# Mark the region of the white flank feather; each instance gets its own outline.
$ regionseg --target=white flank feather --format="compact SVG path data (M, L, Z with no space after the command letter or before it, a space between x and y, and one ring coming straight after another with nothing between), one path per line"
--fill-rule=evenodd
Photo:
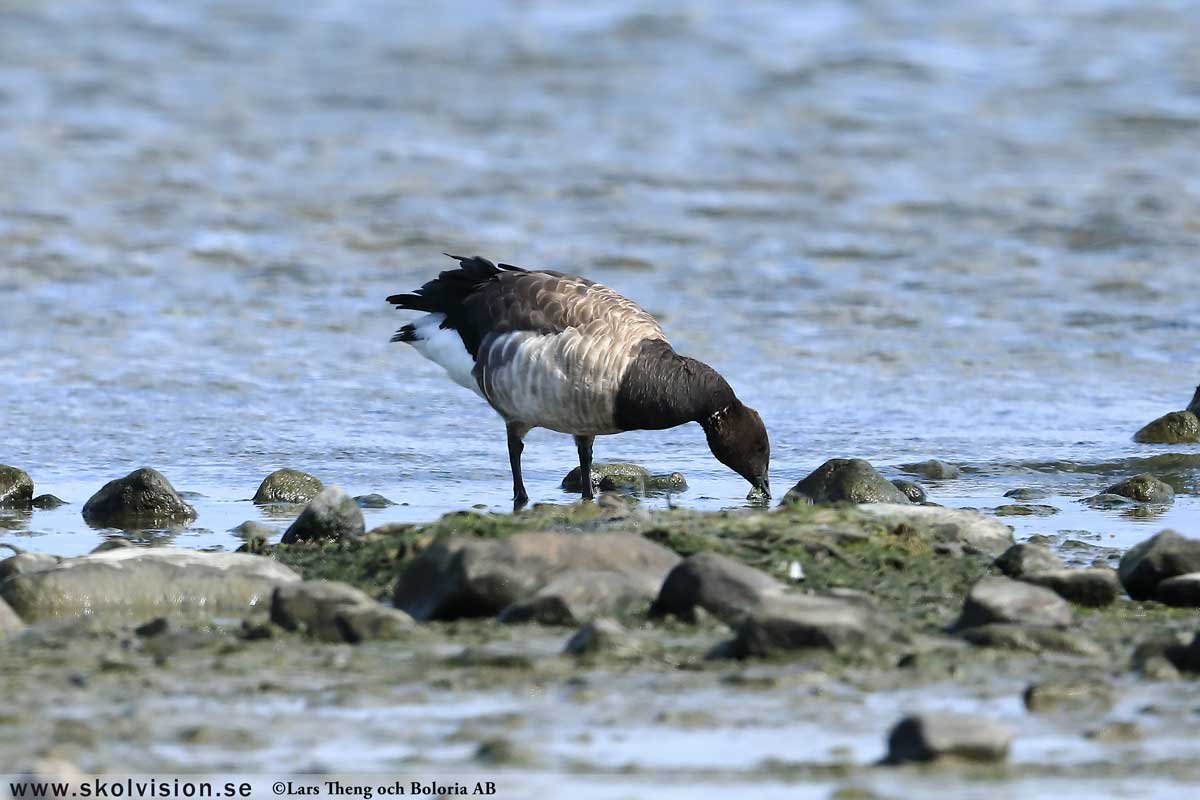
M416 338L410 343L421 355L445 369L451 379L458 384L473 391L482 397L482 392L472 373L474 362L467 350L459 334L454 330L440 327L446 316L441 313L431 313L413 322Z

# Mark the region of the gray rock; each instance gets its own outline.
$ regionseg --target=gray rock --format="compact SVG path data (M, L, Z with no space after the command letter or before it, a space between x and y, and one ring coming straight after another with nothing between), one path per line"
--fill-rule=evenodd
M966 629L962 634L963 638L973 645L1008 650L1014 650L1040 654L1046 652L1073 655L1096 660L1108 659L1106 651L1096 643L1073 632L1057 628L1001 623L995 623Z
M1172 530L1165 530L1129 549L1121 559L1118 570L1120 579L1130 597L1136 600L1152 599L1159 583L1168 578L1200 571L1200 540L1186 538Z
M1112 687L1101 680L1091 679L1053 680L1030 684L1026 689L1023 695L1024 704L1030 712L1039 713L1086 710L1104 711L1113 705L1114 699Z
M915 504L922 504L927 502L927 495L924 489L918 484L914 482L902 479L894 479L890 482L907 497L909 501Z
M817 504L839 502L909 504L907 496L876 471L872 465L861 459L830 459L790 489L782 500L783 504L796 503L812 503Z
M1004 496L1020 501L1033 501L1046 498L1050 496L1050 492L1044 490L1027 487L1023 487L1007 491Z
M56 566L61 561L58 557L39 553L23 552L0 561L0 583L14 575L36 572Z
M1013 734L1009 728L986 717L941 713L927 713L905 717L893 728L889 736L886 763L895 764L914 762L928 762L946 758L978 762L1000 762L1006 760Z
M370 508L375 509L380 508L384 508L396 505L395 502L377 493L357 496L353 498L360 508Z
M579 656L591 655L604 652L616 655L627 655L636 653L639 649L626 629L614 619L601 617L591 621L584 625L571 636L565 645L564 653Z
M997 516L1051 516L1058 513L1059 509L1051 505L1037 504L1005 504L995 508L993 513Z
M1066 626L1072 623L1072 614L1069 604L1053 591L1042 587L1004 577L993 576L980 579L969 591L956 626L959 630L994 623L1014 623L1038 626Z
M0 464L0 507L9 507L28 508L31 504L33 497L34 485L32 480L26 472L15 467Z
M183 500L166 478L154 469L143 467L122 478L110 481L88 500L81 511L88 524L117 527L151 527L183 525L197 518L195 509Z
M1194 639L1188 634L1181 632L1160 631L1142 641L1135 647L1131 660L1133 668L1147 678L1155 680L1178 680L1181 671L1193 671L1200 666L1200 658L1194 662L1189 648Z
M1200 608L1200 571L1176 576L1161 581L1155 588L1154 599L1169 606L1191 608Z
M278 532L276 528L270 526L254 520L247 520L229 531L245 541L250 541L255 539L268 540Z
M283 535L280 543L287 544L306 541L326 541L359 537L365 532L365 523L361 508L340 487L332 486L325 489L310 502Z
M780 651L811 649L843 651L859 647L878 640L883 629L879 615L865 605L837 598L808 595L766 595L738 625L731 652L737 657L767 656Z
M1061 570L1066 566L1061 558L1045 545L1024 543L1013 545L993 562L993 566L1011 578L1021 578L1028 574Z
M1134 501L1124 496L1108 493L1102 493L1094 496L1083 498L1080 502L1085 504L1093 509L1100 510L1106 510L1136 505Z
M31 503L34 508L44 510L51 510L67 504L67 502L51 494L43 494L34 498Z
M1050 589L1066 600L1079 605L1090 607L1101 607L1109 605L1115 601L1121 592L1121 585L1115 570L1104 566L1084 569L1062 569L1038 572L1021 576L1022 580Z
M1131 499L1137 502L1158 504L1169 503L1174 500L1174 490L1169 484L1149 474L1140 474L1113 485L1104 490L1104 494L1113 494Z
M254 503L307 503L321 493L324 487L321 481L313 476L303 472L291 469L279 469L269 475L262 481L253 498Z
M939 543L958 543L969 553L979 553L994 557L1003 552L1013 544L1012 529L995 518L968 510L929 506L882 504L873 504L859 507L864 512L881 517L887 524L896 525L906 523L916 528L932 530Z
M395 605L419 620L491 616L533 595L565 572L577 570L613 571L635 581L652 597L658 590L669 571L681 560L675 553L638 535L619 533L590 533L580 534L530 532L499 539L444 537L434 542L406 566L397 583Z
M105 540L92 549L89 553L98 553L118 549L135 547L132 543L126 539L118 537L113 537Z
M920 476L929 480L945 480L959 477L960 471L958 466L950 463L935 459L925 461L900 465L899 469L906 473Z
M411 627L412 619L405 613L382 606L360 590L347 584L329 581L306 581L280 585L274 591L271 604L271 621L288 630L302 632L328 642L345 641L355 643L367 640L392 638Z
M1134 441L1147 444L1183 444L1200 442L1200 408L1183 411L1171 412L1150 422L1134 434Z
M665 492L680 492L689 488L686 479L680 472L660 474L651 474L641 466L627 463L600 463L592 465L591 474L594 492L621 490L630 490L639 494ZM581 492L580 469L576 466L563 479L561 485L564 490L571 492Z
M545 625L578 625L590 619L604 615L624 617L636 611L643 612L655 596L641 579L617 572L586 569L571 569L558 575L532 595L517 601L501 611L498 618L501 623L519 623L534 622Z
M670 614L688 622L696 621L695 608L699 607L713 614L726 624L734 628L766 595L783 594L784 587L769 575L728 556L706 551L691 555L671 570L663 584L651 610L654 616Z
M413 628L413 619L403 612L377 603L366 605L346 606L335 615L335 623L344 641L354 644L366 641L388 640L401 638Z
M297 573L271 559L252 555L168 549L123 548L64 560L50 568L14 576L0 584L0 595L28 622L48 618L103 614L146 617L175 613L210 614L243 612L267 601L277 585L299 580Z
M11 634L21 631L25 626L25 623L17 613L0 597L0 640Z

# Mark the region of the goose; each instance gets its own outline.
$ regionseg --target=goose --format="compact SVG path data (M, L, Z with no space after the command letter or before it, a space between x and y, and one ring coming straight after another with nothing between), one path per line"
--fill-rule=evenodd
M416 290L386 298L397 308L426 314L400 328L390 341L411 344L421 355L442 367L453 381L481 396L505 421L515 506L529 502L520 467L525 435L538 426L573 436L578 453L583 500L592 499L591 467L594 437L636 430L663 430L691 422L700 423L714 457L752 484L751 497L769 498L769 439L759 414L739 400L727 381L711 366L676 353L655 319L638 305L606 286L578 276L553 271L526 269L481 258L447 255L459 263Z

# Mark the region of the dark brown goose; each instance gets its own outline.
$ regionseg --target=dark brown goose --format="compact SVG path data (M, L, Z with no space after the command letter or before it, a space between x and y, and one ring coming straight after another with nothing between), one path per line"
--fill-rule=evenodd
M675 352L654 318L636 304L609 288L580 277L495 263L483 258L450 256L460 263L412 292L386 298L400 309L428 312L424 317L402 327L391 340L412 344L421 354L443 367L455 382L480 394L505 420L516 504L529 500L521 475L522 440L531 428L542 427L574 436L579 456L584 499L592 496L590 470L594 437L641 429L666 429L692 421L701 424L714 457L750 482L757 491L768 495L769 438L758 413L740 402L727 382L711 367Z

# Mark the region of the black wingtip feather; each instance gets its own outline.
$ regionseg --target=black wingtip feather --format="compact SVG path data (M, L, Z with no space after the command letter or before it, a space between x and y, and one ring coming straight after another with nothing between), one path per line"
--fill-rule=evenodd
M417 341L416 331L413 325L409 324L400 328L393 336L390 341L393 342L412 342Z

